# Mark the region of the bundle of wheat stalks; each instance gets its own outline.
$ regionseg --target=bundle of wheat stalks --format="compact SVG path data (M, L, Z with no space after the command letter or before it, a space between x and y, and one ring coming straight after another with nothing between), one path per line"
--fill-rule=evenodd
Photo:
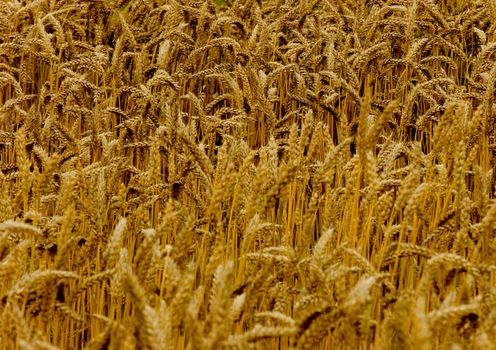
M240 0L224 2L217 0L4 0L0 2L0 349L474 349L496 349L496 205L495 196L496 128L496 2L451 0Z

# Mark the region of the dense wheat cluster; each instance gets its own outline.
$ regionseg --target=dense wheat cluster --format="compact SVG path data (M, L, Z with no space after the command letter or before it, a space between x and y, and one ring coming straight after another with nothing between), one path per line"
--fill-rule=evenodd
M496 349L496 205L495 196L496 126L496 0L467 1L399 0L199 0L38 0L32 1L4 0L0 2L0 349L171 349Z

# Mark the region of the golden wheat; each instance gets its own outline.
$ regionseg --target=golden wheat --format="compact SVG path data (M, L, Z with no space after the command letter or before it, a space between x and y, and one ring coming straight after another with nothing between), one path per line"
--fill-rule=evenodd
M0 349L495 349L496 339L496 244L496 184L495 53L496 5L491 1L377 0L373 1L227 0L25 1L12 0L0 2L0 283Z

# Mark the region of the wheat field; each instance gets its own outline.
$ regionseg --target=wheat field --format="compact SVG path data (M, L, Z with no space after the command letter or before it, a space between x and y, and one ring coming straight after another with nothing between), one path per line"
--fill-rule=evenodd
M496 90L496 0L126 0L0 0L0 349L174 350L261 349L496 349Z

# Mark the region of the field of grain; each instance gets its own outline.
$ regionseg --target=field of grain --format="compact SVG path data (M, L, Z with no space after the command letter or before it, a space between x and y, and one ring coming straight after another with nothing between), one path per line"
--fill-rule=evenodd
M0 0L0 349L216 350L221 349L496 349L496 98L496 0L126 0Z

